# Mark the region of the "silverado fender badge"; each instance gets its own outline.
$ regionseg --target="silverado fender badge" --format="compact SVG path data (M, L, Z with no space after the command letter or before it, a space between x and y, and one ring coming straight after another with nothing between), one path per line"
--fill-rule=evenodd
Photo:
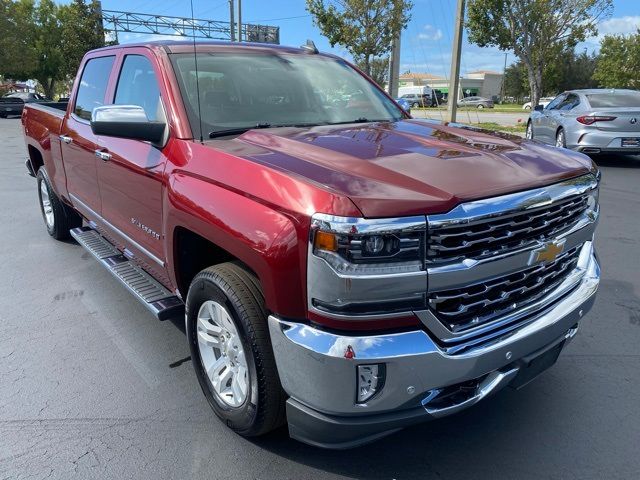
M160 240L160 235L149 227L143 224L138 220L132 216L131 221L132 224L146 233L156 240Z
M528 264L531 265L539 263L548 263L552 262L563 252L566 241L566 239L559 240L553 240L532 251L529 260Z

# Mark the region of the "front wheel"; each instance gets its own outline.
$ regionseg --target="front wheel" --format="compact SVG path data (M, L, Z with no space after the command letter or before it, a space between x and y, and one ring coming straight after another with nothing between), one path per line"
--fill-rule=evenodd
M45 225L50 236L58 240L64 240L69 238L69 230L82 225L82 218L73 210L59 199L53 189L43 166L38 170L37 177L38 193L41 211Z
M566 138L564 130L562 128L560 129L559 129L556 135L556 141L555 146L561 148L566 148Z
M530 140L532 140L534 136L533 131L532 123L530 120L527 125L526 132L526 138Z
M243 436L257 436L266 433L283 424L285 420L285 397L280 383L269 335L263 295L256 277L236 263L225 263L205 269L195 276L189 289L186 302L187 332L192 360L199 383L209 404L216 414L226 425Z
M484 105L481 104L476 107L479 109L483 109L485 108Z

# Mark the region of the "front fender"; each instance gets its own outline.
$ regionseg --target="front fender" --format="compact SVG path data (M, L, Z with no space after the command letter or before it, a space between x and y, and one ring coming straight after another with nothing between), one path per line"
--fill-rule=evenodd
M303 287L306 283L306 270L300 266L306 265L306 246L309 230L308 218L289 213L285 214L246 196L194 175L179 171L169 177L165 196L164 221L166 232L174 232L177 227L186 228L207 239L243 262L255 272L261 281L267 308L271 311L288 318L304 318L306 314L306 291ZM165 241L169 265L175 265L173 235L166 234ZM174 285L178 285L175 269L170 269L169 274Z

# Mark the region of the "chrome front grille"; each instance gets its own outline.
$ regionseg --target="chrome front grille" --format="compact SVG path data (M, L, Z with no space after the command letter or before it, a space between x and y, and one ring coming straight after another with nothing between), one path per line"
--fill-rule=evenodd
M573 226L588 208L588 198L586 194L579 194L547 205L522 211L510 212L499 216L467 221L461 224L430 225L427 249L427 262L440 264L459 260L463 258L482 258L507 252L525 247L537 241L552 238Z
M433 292L429 293L428 301L430 307L438 319L453 332L460 332L484 324L516 310L524 308L540 299L559 286L571 271L576 267L580 251L577 246L559 256L551 263L532 266L510 274L460 288Z
M593 235L599 214L597 203L597 175L589 174L537 189L463 203L446 213L427 216L427 236L425 254L428 280L427 297L428 310L416 313L437 342L450 354L474 348L507 334L536 319L536 315L552 305L578 284L592 248Z

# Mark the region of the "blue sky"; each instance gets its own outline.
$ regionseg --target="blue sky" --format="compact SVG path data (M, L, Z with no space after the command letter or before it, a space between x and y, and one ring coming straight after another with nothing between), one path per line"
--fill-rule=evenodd
M456 0L413 0L412 18L408 27L402 34L401 71L424 72L448 76L455 7ZM320 50L329 51L348 58L347 52L339 46L332 48L313 23L312 18L305 9L305 0L243 0L243 22L275 25L280 27L281 44L297 46L305 42L307 38L312 38ZM103 9L178 16L190 16L189 0L162 1L156 0L102 0ZM599 36L609 33L631 33L640 27L640 0L614 0L613 14L599 26ZM502 70L504 65L504 53L494 48L481 48L470 44L464 40L461 69L463 74L475 70ZM228 0L194 0L195 17L217 20L228 20ZM119 36L121 42L150 39L158 37L127 34ZM598 48L599 38L592 38L579 47L591 51ZM508 54L507 63L512 63L515 59L514 54Z

